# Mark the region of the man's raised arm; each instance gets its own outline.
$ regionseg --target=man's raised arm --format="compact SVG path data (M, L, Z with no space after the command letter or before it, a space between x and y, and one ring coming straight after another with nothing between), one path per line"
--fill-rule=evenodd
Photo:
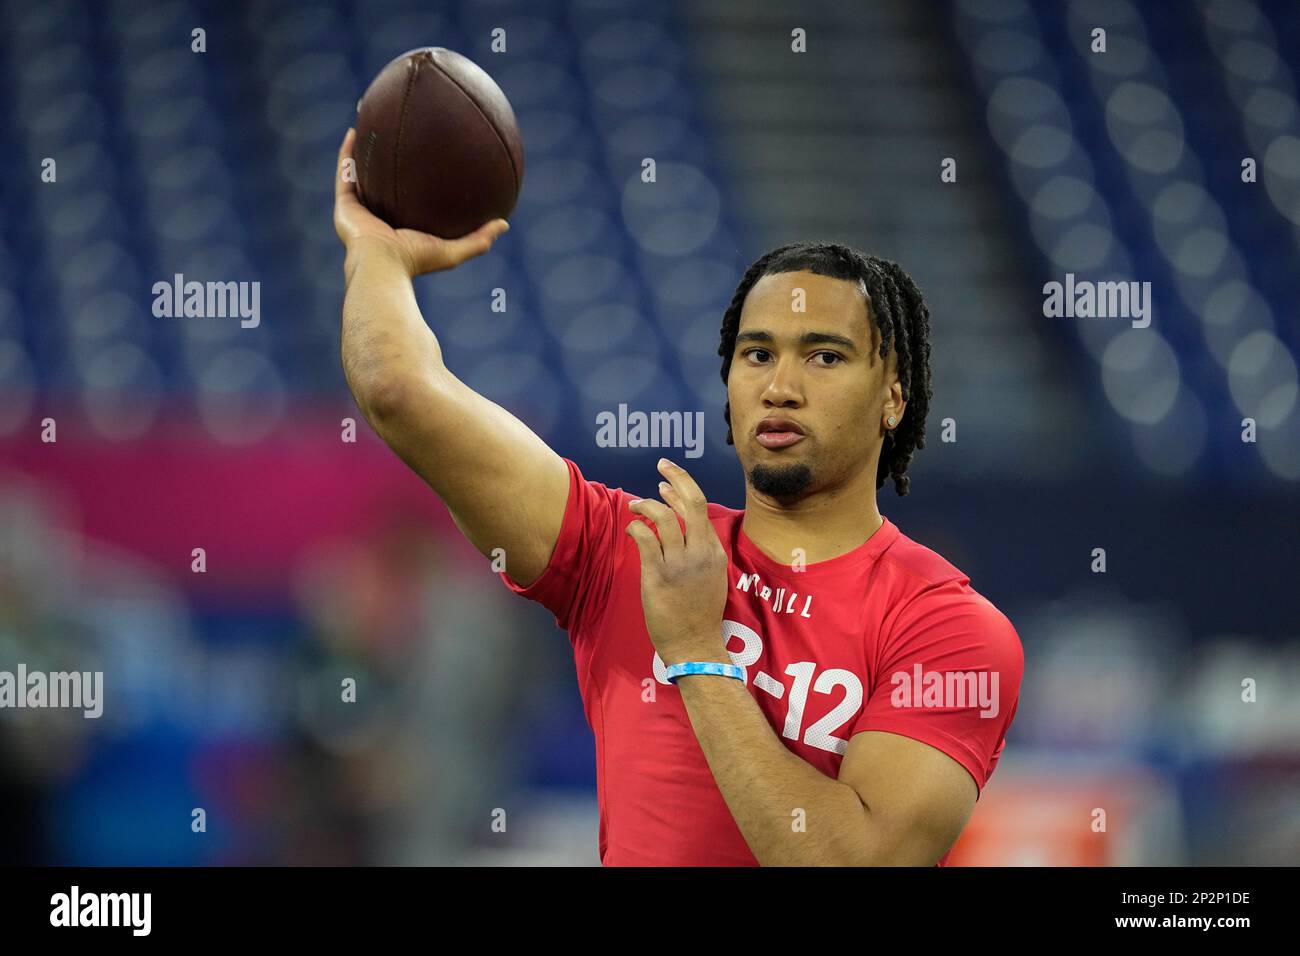
M341 148L336 173L334 223L347 252L344 268L346 288L342 322L342 360L347 383L362 412L377 434L439 495L466 538L486 557L496 548L504 548L507 574L520 585L530 585L545 569L560 532L569 489L569 473L564 461L522 422L460 381L444 364L439 343L421 315L410 280L416 275L452 268L487 251L508 225L496 219L461 239L445 240L409 229L394 230L364 208L357 197L355 184L342 175L343 160L351 157L354 132L350 129Z

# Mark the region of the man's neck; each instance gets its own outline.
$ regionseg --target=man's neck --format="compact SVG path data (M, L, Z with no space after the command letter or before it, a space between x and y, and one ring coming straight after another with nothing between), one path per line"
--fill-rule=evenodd
M856 480L848 485L816 493L785 507L755 492L751 485L746 488L746 507L742 521L742 530L760 551L778 563L789 565L800 555L803 564L813 564L840 556L858 548L882 526L883 520L877 506L874 484Z

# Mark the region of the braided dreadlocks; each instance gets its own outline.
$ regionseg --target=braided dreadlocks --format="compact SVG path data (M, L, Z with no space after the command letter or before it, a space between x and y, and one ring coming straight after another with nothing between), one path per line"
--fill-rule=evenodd
M724 385L728 380L744 302L753 285L765 275L807 270L822 276L860 283L867 292L870 316L881 336L880 355L883 361L892 345L897 354L900 384L907 407L902 423L886 434L877 474L877 489L891 476L898 496L908 495L910 480L906 472L915 450L924 447L925 425L931 395L930 372L929 312L920 292L909 275L899 265L836 243L800 243L786 244L767 253L754 262L745 273L723 318L719 354L723 359L721 374ZM727 443L733 445L729 401L723 413L728 427Z

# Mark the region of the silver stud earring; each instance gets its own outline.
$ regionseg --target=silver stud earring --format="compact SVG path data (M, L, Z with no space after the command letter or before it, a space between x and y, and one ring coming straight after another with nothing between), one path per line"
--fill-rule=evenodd
M887 421L888 426L892 428L895 424L896 420L895 416L890 415Z

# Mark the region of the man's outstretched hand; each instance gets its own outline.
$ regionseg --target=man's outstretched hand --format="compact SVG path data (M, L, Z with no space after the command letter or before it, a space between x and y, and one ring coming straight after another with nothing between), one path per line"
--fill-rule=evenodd
M376 254L394 257L411 277L429 272L450 269L489 250L496 238L510 228L504 219L491 220L466 236L451 241L411 229L394 229L367 209L358 199L355 175L345 176L345 161L352 157L356 129L349 129L339 150L335 178L334 226L347 251L344 270L349 277L362 255Z

